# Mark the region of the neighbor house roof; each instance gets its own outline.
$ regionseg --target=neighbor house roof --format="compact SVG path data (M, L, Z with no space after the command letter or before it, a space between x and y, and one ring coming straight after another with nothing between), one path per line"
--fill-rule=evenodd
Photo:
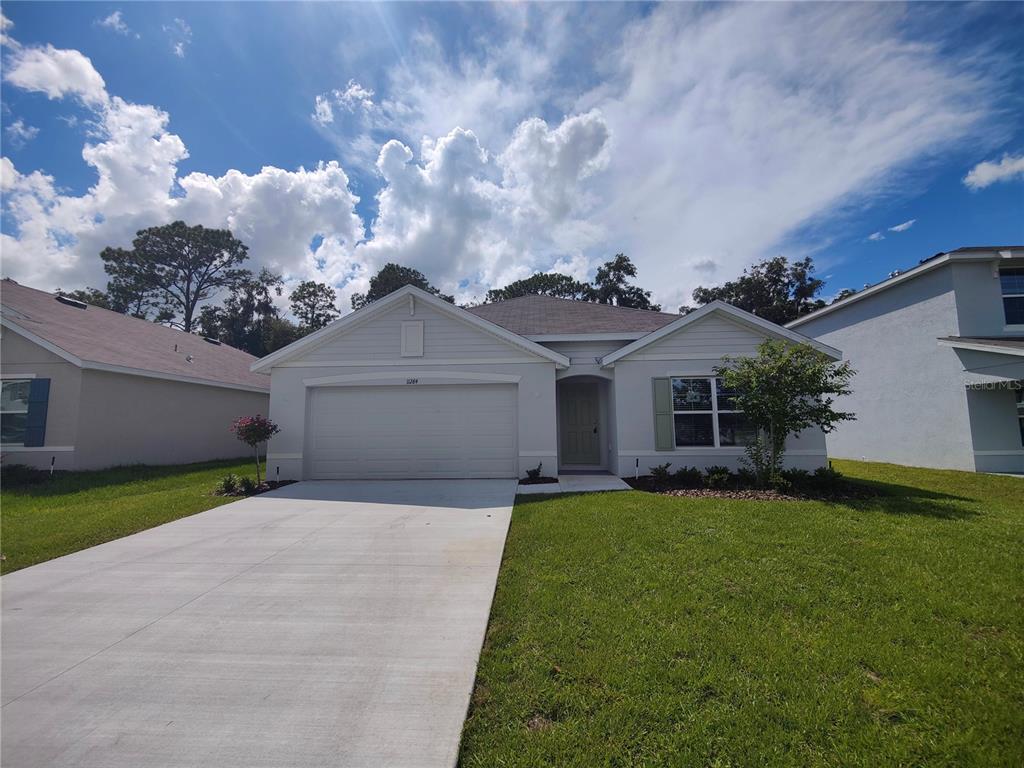
M937 339L941 345L957 348L1024 356L1024 338L990 337L978 337L950 336Z
M56 295L24 286L6 278L0 284L0 301L3 326L27 338L79 367L249 390L269 391L269 376L250 372L250 366L258 358L228 345L211 343L199 336L90 305L76 306L58 300Z
M1018 245L1006 246L980 246L962 247L947 253L940 253L922 260L915 267L895 274L891 277L873 285L868 286L844 299L787 323L786 327L793 328L846 307L878 293L927 273L949 262L970 262L1017 258L1024 258L1024 246Z
M612 333L645 334L663 327L679 318L679 314L674 314L557 298L543 295L532 295L468 308L469 312L520 335L527 336L591 334Z

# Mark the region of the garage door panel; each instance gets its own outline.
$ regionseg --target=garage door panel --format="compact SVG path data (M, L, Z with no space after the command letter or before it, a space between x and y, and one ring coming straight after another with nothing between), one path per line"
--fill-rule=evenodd
M311 391L307 437L307 472L312 479L382 478L516 477L516 389L514 385L430 385L318 388Z

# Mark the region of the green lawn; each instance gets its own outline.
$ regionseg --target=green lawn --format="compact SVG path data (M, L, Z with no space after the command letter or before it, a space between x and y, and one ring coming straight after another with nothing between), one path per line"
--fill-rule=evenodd
M0 565L5 573L73 552L221 505L235 499L210 495L218 479L229 472L254 475L253 461L237 460L164 467L137 466L90 472L59 473L51 482L12 488L5 482L0 493L0 551L6 558Z
M1024 766L1024 479L836 461L837 468L852 477L880 484L885 496L848 503L732 501L672 498L636 492L523 500L516 505L461 751L461 767L566 766L978 766Z

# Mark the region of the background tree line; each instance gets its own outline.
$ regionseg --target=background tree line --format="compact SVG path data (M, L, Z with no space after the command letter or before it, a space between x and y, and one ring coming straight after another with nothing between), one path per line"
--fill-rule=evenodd
M207 228L179 221L138 231L130 249L107 247L99 254L109 279L105 290L90 287L61 293L93 305L167 325L215 339L261 357L323 327L341 315L333 286L302 280L288 295L289 308L296 321L283 317L275 301L285 291L283 277L265 268L256 273L242 266L248 258L248 247L228 230ZM735 280L711 288L699 287L692 294L698 306L719 299L777 323L784 323L826 305L818 296L825 282L813 276L814 266L810 257L791 263L782 255L753 265ZM620 252L597 269L594 280L588 283L560 273L539 273L487 292L485 301L489 303L533 294L660 312L649 292L632 282L638 271L628 256ZM388 262L370 279L367 293L352 295L351 306L357 310L408 284L418 287L452 304L455 297L442 293L419 270ZM846 289L834 300L840 300L854 292ZM678 309L683 315L695 307L683 306Z

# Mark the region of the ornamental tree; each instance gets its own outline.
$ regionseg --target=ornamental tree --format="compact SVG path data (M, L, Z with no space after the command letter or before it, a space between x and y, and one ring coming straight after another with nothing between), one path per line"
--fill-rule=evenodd
M258 414L250 417L240 417L234 421L231 428L238 439L253 448L255 455L257 483L261 483L258 447L260 443L265 443L274 435L278 433L281 429L274 423Z
M726 358L723 364L714 369L725 387L736 391L736 408L743 411L747 419L759 431L756 440L746 448L747 459L761 484L773 485L779 480L787 437L808 428L817 427L828 433L840 422L854 419L856 414L835 410L835 397L850 394L849 384L855 372L848 362L836 362L810 346L769 339L760 344L757 357Z

